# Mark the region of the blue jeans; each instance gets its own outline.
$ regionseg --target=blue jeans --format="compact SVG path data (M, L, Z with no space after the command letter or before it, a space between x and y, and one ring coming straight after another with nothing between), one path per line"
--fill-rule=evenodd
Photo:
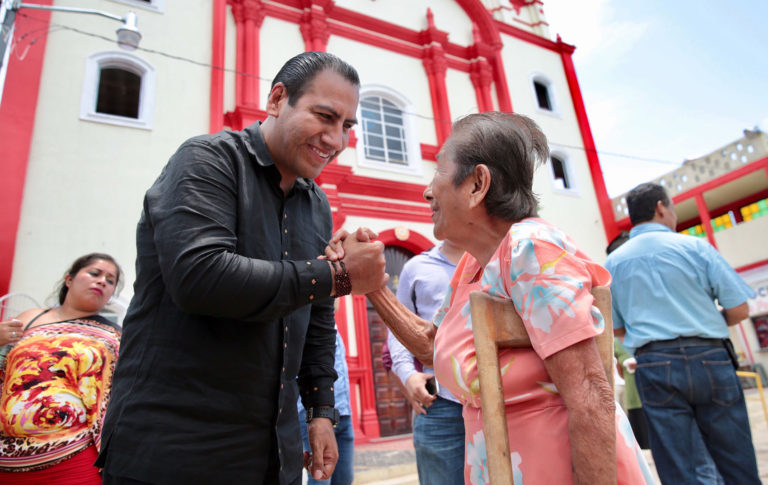
M427 410L427 414L418 414L415 419L413 435L419 481L420 485L464 485L465 439L464 424L462 414L462 405L442 398L438 397Z
M759 477L743 391L725 348L713 346L696 346L671 348L656 351L640 352L636 355L637 362L636 381L650 431L651 450L660 479L663 483L676 485L697 484L696 468L702 464L701 457L697 456L694 438L700 436L725 484L734 485L762 484Z
M351 485L354 477L354 434L351 416L341 416L338 424L334 431L338 447L339 457L334 472L329 480L322 481L318 481L308 476L307 485ZM306 421L306 411L302 408L299 412L299 417L304 450L311 451L308 438L308 434Z

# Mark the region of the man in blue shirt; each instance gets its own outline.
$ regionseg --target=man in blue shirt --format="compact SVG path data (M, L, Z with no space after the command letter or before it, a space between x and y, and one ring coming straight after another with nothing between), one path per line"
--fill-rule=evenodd
M730 358L729 327L748 317L747 299L754 296L754 292L707 241L675 232L677 218L672 203L662 186L646 182L635 188L626 196L632 227L629 240L606 259L606 267L612 274L613 318L617 336L624 336L624 345L637 359L636 382L651 433L651 448L657 471L663 483L677 485L697 483L695 468L698 460L691 452L696 434L700 434L726 484L760 484L743 392ZM724 310L719 311L715 299Z
M307 480L307 485L352 485L354 475L354 434L351 416L349 381L345 347L344 343L337 329L334 368L338 376L333 385L335 400L335 406L339 413L339 421L334 430L338 448L338 461L330 479L322 481L317 480L310 476ZM303 446L305 453L311 453L306 420L306 412L300 398L297 403Z
M413 429L413 437L420 485L464 485L464 449L465 439L462 406L453 395L437 383L432 369L423 367L405 347L389 331L388 344L392 360L392 370L403 384L407 398L416 413ZM464 252L447 240L441 244L410 259L405 265L399 277L396 296L407 308L424 319L431 320L443 301L456 265ZM437 390L436 394L429 393L426 386L428 380L432 380Z

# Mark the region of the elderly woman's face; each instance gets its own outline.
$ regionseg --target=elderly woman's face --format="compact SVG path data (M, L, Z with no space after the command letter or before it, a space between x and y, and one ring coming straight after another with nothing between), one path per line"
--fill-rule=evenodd
M459 240L462 234L464 210L467 206L465 195L465 190L466 181L457 186L454 185L453 178L457 167L450 141L448 141L437 155L437 168L431 182L424 192L424 197L430 204L434 224L433 233L437 239L446 239Z

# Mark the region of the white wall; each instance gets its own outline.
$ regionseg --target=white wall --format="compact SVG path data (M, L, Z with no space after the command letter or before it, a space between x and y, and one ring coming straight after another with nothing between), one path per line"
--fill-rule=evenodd
M507 74L507 81L514 112L533 118L548 138L550 149L564 155L569 165L573 189L569 191L558 190L552 180L551 170L548 164L539 167L534 177L534 190L541 198L541 216L565 230L590 257L599 262L604 261L607 243L587 159L570 95L561 59L558 53L541 48L507 35L502 35L503 44L502 57ZM542 75L551 82L550 89L556 104L553 113L539 109L532 85L533 75Z
M122 127L79 120L79 111L85 59L93 53L116 49L116 43L52 27L59 24L113 39L117 23L104 18L66 13L53 13L43 69L15 254L11 291L28 292L41 302L50 294L55 283L75 258L92 250L111 253L123 267L130 285L134 279L135 229L140 214L143 195L183 139L207 132L210 76L208 68L142 51L134 52L156 69L157 78L153 129L149 130ZM186 0L182 2L166 2L164 14L137 8L143 47L207 63L211 56L211 3L207 0ZM121 15L131 8L123 4L102 0L80 0L78 7L98 9ZM123 296L131 296L133 288L126 286Z

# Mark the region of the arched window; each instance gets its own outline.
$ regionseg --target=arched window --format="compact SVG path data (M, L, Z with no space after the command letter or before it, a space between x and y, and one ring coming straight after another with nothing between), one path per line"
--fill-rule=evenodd
M362 166L373 168L419 174L421 170L421 157L412 106L405 98L392 90L382 86L366 86L361 89L358 117L359 123L359 132L357 150L358 163Z
M86 69L81 102L80 118L86 120L133 127L151 129L155 94L155 69L145 61L133 55L121 52L102 52L90 56L86 62Z
M531 85L538 109L545 112L554 113L558 112L557 104L552 86L552 82L547 78L540 74L534 74L531 78Z

